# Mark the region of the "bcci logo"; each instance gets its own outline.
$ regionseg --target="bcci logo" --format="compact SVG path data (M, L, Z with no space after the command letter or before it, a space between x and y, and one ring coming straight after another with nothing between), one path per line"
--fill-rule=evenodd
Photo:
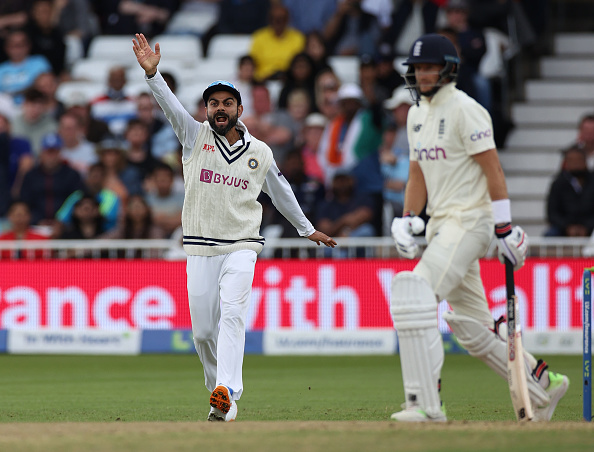
M253 170L257 168L259 166L259 162L254 158L250 158L248 162L248 167Z

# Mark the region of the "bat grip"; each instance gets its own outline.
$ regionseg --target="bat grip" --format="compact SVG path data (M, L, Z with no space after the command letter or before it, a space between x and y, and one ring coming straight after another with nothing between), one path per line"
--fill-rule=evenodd
M505 263L506 286L507 296L509 298L515 295L514 269L512 262L506 257L504 257Z

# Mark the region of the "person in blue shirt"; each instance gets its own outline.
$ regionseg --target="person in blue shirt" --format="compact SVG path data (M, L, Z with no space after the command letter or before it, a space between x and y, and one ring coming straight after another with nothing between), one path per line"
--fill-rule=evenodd
M21 104L23 100L23 92L28 88L32 86L38 75L45 72L51 72L52 68L46 57L39 55L31 55L31 43L29 38L25 32L21 30L14 30L6 37L4 49L8 57L8 60L0 64L0 91L12 95L14 100L17 105Z

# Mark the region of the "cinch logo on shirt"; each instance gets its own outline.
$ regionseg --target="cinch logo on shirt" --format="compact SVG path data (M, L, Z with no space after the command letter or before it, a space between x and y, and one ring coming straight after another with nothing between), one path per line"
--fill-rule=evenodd
M492 132L491 129L487 129L486 131L481 132L477 132L473 133L470 137L471 141L477 141L482 139L486 137L490 137L492 136Z
M425 149L427 148L420 149L416 148L413 150L418 161L422 161L423 159L428 160L438 160L441 153L442 159L447 159L446 154L444 149L439 147L433 148Z
M203 169L201 170L200 179L201 182L227 185L233 187L239 188L240 186L244 191L248 187L249 181L228 176L223 175L219 173L215 173L211 170Z

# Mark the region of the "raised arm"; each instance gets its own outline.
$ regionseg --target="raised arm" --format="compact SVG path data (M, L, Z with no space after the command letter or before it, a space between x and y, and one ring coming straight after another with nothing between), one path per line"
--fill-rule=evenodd
M135 36L137 40L133 39L133 49L139 64L145 71L147 76L152 76L156 73L158 64L159 64L161 56L159 43L155 43L155 51L152 50L145 36L137 33Z

